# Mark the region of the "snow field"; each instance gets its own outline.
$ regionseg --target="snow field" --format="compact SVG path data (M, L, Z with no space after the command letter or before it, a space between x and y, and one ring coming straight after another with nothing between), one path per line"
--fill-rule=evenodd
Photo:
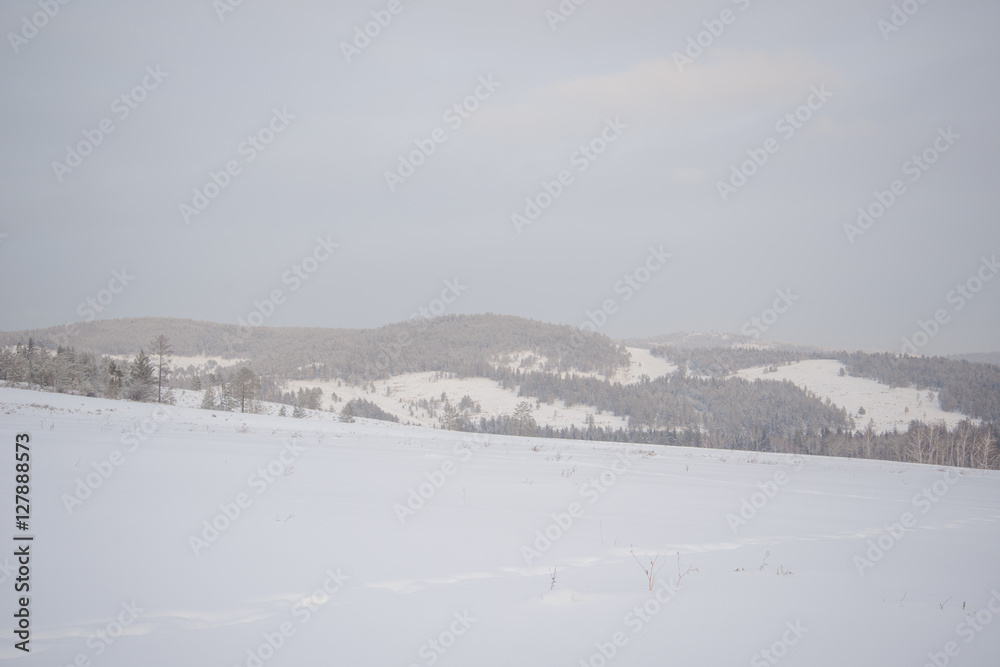
M320 413L303 420L172 407L165 418L151 405L0 388L0 437L11 443L18 431L32 434L33 638L29 656L0 645L0 655L26 665L180 665L540 665L760 664L803 665L922 665L942 653L955 665L993 665L1000 645L1000 623L993 622L1000 538L1000 474L855 460L472 435L362 420L346 425ZM79 506L67 507L65 497L95 472L103 480ZM528 563L522 548L535 548L540 533L550 544ZM401 521L397 507L408 507L414 493L423 502ZM9 615L14 604L6 582L1 611ZM653 591L642 565L654 561ZM10 456L2 477L11 480Z

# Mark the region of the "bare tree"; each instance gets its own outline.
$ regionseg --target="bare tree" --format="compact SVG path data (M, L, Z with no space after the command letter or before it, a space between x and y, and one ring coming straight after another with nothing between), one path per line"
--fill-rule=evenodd
M983 469L990 469L994 451L996 447L996 442L987 430L983 429L976 434L973 441L973 459L971 463L975 467Z
M907 448L911 460L917 463L923 463L927 462L927 445L928 435L925 427L921 422L912 421L907 433Z
M875 431L873 419L870 419L862 435L862 441L864 445L865 458L870 459L873 457L873 445L876 440L877 436Z
M952 465L965 467L971 466L971 462L969 452L969 443L971 426L968 421L964 420L956 427L954 432L953 459Z
M251 369L247 367L242 367L237 371L234 382L237 396L240 402L241 412L246 412L246 406L247 400L253 401L259 386L257 377Z

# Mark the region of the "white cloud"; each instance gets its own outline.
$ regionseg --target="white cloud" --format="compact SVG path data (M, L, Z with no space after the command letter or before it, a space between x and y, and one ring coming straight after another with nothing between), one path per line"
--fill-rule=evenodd
M585 136L608 116L619 116L626 122L669 129L700 120L736 118L761 106L771 115L776 100L791 103L806 95L810 86L822 84L835 87L841 78L838 72L800 53L767 54L718 50L681 73L668 57L643 62L621 72L562 80L531 92L512 104L499 103L482 112L483 120L477 129L507 140L519 138L537 143L540 139Z

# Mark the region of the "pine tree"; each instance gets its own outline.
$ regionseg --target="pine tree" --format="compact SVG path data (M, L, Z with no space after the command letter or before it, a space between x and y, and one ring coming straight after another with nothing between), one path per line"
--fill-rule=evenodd
M466 430L468 423L468 418L467 413L458 409L449 402L444 405L441 421L442 428L448 430L458 430L456 431Z
M536 423L531 413L531 405L526 401L522 401L516 406L513 418L517 431L517 435L530 435L535 432Z
M109 360L107 368L107 379L106 383L107 389L106 393L109 398L118 399L121 395L124 385L125 374L122 366L113 360Z
M341 409L340 421L347 423L355 423L355 414L353 406L350 401Z
M200 404L201 409L213 410L217 409L217 402L214 388L210 386L205 390L201 406Z
M155 361L157 376L157 403L163 403L163 384L170 371L169 367L172 359L173 348L166 336L160 333L151 343L151 351Z
M222 411L233 411L237 404L237 399L234 393L234 384L231 380L227 379L222 369L219 369L217 376L219 382L218 397L218 409Z
M129 378L128 398L136 401L146 401L150 400L154 381L153 378L154 369L148 356L143 350L140 350L132 364L130 369Z
M300 405L296 403L293 409L292 417L297 418L302 418L306 417L305 411Z

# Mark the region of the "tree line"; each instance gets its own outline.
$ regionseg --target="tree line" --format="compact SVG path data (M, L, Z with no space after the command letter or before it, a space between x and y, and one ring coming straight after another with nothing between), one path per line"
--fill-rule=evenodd
M130 360L84 352L78 352L71 347L59 347L54 350L49 350L36 344L33 338L0 350L0 380L16 384L23 383L30 389L39 389L54 392L151 402L172 403L173 397L169 380L172 351L169 341L162 335L151 340L149 354L143 348Z
M949 465L998 467L996 424L1000 415L1000 367L950 359L859 353L743 348L654 348L653 353L673 360L680 369L670 376L624 385L608 379L629 360L626 351L601 335L587 335L568 346L572 329L515 318L488 315L445 317L356 332L321 330L323 335L288 333L296 330L261 330L262 338L270 341L261 357L224 368L212 361L203 369L171 369L175 345L165 333L153 333L147 345L129 355L101 354L60 345L50 349L31 336L0 348L0 380L44 390L140 401L172 402L174 387L203 391L202 408L259 413L265 401L290 406L294 417L322 407L323 393L319 388L286 391L290 379L325 379L374 388L373 380L406 372L427 371L491 379L524 399L511 414L486 417L469 395L454 404L444 396L410 406L428 411L444 428L489 433L707 447L753 451L835 455ZM831 355L842 362L850 374L888 384L937 391L942 407L985 420L981 425L966 421L950 431L941 424L911 423L905 432L876 434L872 424L789 382L749 381L732 375L741 368L778 365ZM532 407L557 400L625 418L623 428L601 428L590 417L584 427L539 426L531 416ZM342 406L341 419L361 417L395 421L395 417L367 400L355 399ZM513 353L530 351L543 366L510 367ZM204 325L186 336L215 335L221 325ZM289 351L276 343L295 339Z

